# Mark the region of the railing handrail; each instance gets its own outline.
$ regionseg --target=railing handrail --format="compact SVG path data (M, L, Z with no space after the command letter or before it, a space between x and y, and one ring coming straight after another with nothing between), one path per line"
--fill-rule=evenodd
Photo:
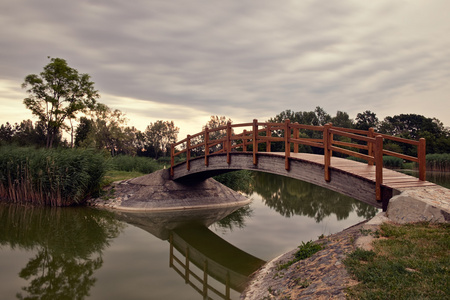
M366 160L369 165L376 165L376 194L377 200L381 200L382 169L383 165L383 154L415 162L419 164L419 180L425 180L426 165L425 156L425 139L421 138L417 141L388 135L375 132L373 128L362 130L331 126L331 123L320 126L292 123L287 118L283 123L259 122L255 119L250 123L231 124L231 122L215 128L204 128L201 132L191 135L171 145L171 176L173 176L174 157L186 153L186 161L187 169L190 170L190 159L191 151L202 147L205 160L205 165L208 166L208 156L219 153L226 153L228 165L230 161L230 153L234 150L240 149L247 152L247 146L252 146L253 158L253 163L257 165L258 144L266 144L266 152L271 152L271 142L285 142L285 168L289 171L289 161L292 144L295 154L299 151L298 145L305 145L324 149L325 180L330 181L331 156L333 151ZM417 157L383 149L383 139L385 139L417 146ZM300 130L305 130L319 132L321 138L299 137ZM334 136L342 136L350 139L350 141L335 140ZM250 130L245 129L239 134L234 134L234 129L246 127ZM283 136L271 136L275 131L283 132ZM186 143L185 148L175 152L176 147ZM365 150L367 154L351 150L351 148ZM215 132L224 132L218 136L214 137ZM219 150L218 144L222 146ZM356 141L360 143L351 142Z

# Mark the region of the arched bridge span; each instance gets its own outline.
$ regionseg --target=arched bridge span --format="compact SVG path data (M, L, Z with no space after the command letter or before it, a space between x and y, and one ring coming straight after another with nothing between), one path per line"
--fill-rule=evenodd
M259 123L255 119L252 123L232 124L212 129L206 128L201 132L191 136L172 145L171 156L171 175L173 180L199 180L226 172L245 169L282 175L308 182L336 191L385 210L391 197L406 188L435 185L425 181L425 140L416 141L375 133L373 129L366 131L334 127L330 123L323 126L314 126L291 123L287 120L283 123ZM419 179L383 167L383 155L393 156L419 163ZM417 158L383 149L383 140L388 140L417 146ZM323 149L324 155L305 153L299 153L299 144ZM368 164L333 156L333 152L366 160ZM271 152L272 143L283 142L284 152ZM175 165L175 158L178 154L185 156L185 161ZM238 127L248 127L238 134L233 131ZM177 150L178 146L183 144L183 150ZM193 152L197 157L191 158Z

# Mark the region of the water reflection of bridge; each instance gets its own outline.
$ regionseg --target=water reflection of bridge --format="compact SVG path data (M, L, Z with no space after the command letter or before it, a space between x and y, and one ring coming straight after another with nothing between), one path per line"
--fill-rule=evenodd
M244 289L250 275L266 262L241 250L223 239L208 229L209 225L224 218L238 208L234 208L187 211L176 211L152 213L148 212L143 213L123 212L117 213L119 219L142 229L163 240L168 240L170 244L169 264L183 279L206 299L230 299L231 290L241 293Z
M186 283L189 284L206 299L213 293L222 299L230 299L230 288L240 293L244 289L250 275L261 266L264 264L264 261L249 254L237 248L224 240L205 227L198 227L194 228L183 228L174 230L170 237L170 265L178 274L184 278ZM210 278L214 279L218 282L224 285L224 291L220 291L217 287L210 283ZM184 256L179 259L178 254Z

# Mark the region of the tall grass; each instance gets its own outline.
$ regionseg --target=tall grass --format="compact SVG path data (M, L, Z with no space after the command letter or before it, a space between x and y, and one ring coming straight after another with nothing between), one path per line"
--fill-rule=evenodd
M93 150L61 149L56 150L25 148L10 146L0 147L0 200L7 202L26 204L27 203L52 206L68 206L84 202L89 195L98 191L101 180L107 169L107 158L101 153Z
M446 153L442 154L427 154L426 157L426 166L427 170L433 171L450 172L450 153Z

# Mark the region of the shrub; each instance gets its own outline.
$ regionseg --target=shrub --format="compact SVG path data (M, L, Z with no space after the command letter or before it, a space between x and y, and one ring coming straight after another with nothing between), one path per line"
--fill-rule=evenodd
M383 166L389 168L403 168L403 161L401 158L390 156L383 156Z

